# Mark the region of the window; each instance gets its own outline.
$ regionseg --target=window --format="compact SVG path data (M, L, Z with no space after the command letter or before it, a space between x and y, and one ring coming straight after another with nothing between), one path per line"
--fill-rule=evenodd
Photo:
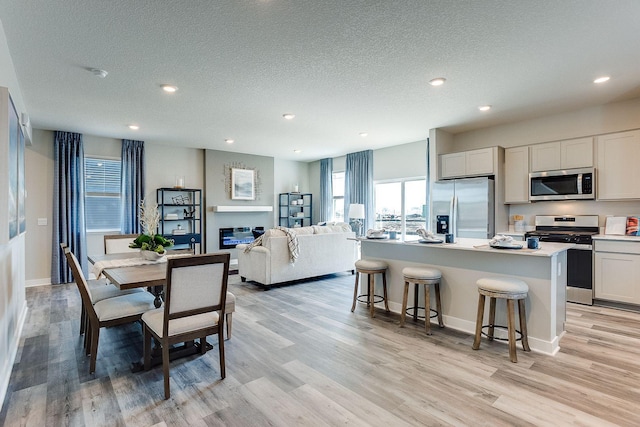
M333 206L333 221L340 222L344 222L344 200L345 178L345 172L333 172L332 175Z
M95 232L100 231L111 231L120 230L120 220L121 198L120 190L121 178L121 160L116 160L85 157L85 212L86 230Z
M426 179L406 179L397 181L374 183L375 201L375 228L382 228L398 232L405 241L419 239L415 231L421 227L426 227Z

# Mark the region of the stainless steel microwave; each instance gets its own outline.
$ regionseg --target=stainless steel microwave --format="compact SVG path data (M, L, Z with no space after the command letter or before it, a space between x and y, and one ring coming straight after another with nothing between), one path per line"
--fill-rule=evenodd
M530 201L563 200L576 200L595 199L595 168L581 168L579 169L572 169L530 173L529 180Z

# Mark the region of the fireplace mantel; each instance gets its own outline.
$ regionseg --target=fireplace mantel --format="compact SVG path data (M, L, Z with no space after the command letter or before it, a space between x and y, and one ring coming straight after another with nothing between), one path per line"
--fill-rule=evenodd
M273 212L273 206L255 205L217 205L212 207L213 212L223 213L246 212Z

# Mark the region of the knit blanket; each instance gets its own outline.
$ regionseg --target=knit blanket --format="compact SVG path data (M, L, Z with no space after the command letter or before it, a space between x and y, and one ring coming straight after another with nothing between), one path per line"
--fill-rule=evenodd
M288 245L290 260L291 263L295 263L295 262L299 256L299 245L297 237L294 229L278 226L274 229L284 232L287 237L287 241ZM262 246L264 234L256 239L245 247L244 252L247 253L255 246Z

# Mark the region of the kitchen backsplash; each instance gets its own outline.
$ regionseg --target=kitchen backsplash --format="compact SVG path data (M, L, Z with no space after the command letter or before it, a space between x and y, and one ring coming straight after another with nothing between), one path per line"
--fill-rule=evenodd
M640 201L609 202L589 201L549 201L547 202L538 202L526 204L511 205L509 211L509 225L512 229L514 225L514 215L522 215L524 223L525 230L533 229L535 225L534 221L536 215L599 215L599 226L604 227L606 222L605 218L610 215L619 216L640 216Z

